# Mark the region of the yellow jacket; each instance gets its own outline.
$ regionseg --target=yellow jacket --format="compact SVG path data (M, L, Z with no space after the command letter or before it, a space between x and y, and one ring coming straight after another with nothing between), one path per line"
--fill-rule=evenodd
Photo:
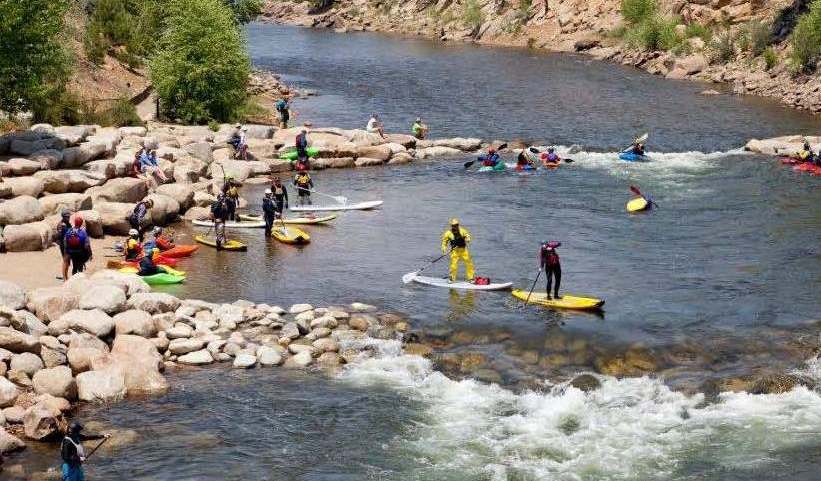
M452 229L447 229L442 236L442 244L441 248L443 253L447 252L448 244L455 239ZM464 239L467 246L471 241L471 236L470 232L466 229L460 226L459 229L460 234Z

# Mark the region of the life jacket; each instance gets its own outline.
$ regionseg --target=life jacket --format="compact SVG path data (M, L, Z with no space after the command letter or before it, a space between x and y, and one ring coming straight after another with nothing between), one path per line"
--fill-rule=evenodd
M238 188L237 190L236 186L231 186L227 191L226 195L231 198L235 198L235 199L239 197L238 192Z
M554 267L560 265L560 259L558 254L554 248L548 249L542 249L545 257L545 265L548 267Z
M156 244L158 248L162 251L168 250L174 247L173 242L172 242L164 236L161 236L156 239Z
M134 239L129 239L126 244L126 260L133 260L139 258L143 250L141 245Z
M276 196L283 196L285 191L284 192L284 188L282 185L278 186L274 185L272 191L273 189L273 194Z
M310 176L306 175L297 175L296 179L297 185L299 188L304 189L306 190L310 188L310 184L311 180Z
M85 237L84 233L80 229L72 228L65 233L65 239L66 251L77 252L81 251L85 249Z
M465 238L461 232L460 228L459 231L455 233L451 229L452 239L450 240L450 244L452 248L464 248L468 245Z

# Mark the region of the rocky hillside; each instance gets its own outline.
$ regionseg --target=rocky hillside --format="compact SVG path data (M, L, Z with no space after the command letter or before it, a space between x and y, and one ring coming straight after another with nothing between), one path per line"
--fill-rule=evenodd
M268 0L263 16L266 20L310 27L333 28L339 31L362 30L418 35L448 41L468 41L482 44L524 46L555 51L582 51L598 58L631 65L672 78L691 78L732 84L735 92L775 97L793 107L821 113L821 75L795 75L789 67L787 38L795 22L794 11L804 11L809 2L805 0L661 0L659 14L671 22L677 36L677 44L669 49L649 48L633 44L626 38L620 0L552 0L412 0L405 2L394 0L336 0L323 7L323 0L305 2L286 0ZM750 30L761 25L769 34L766 56L760 51L749 52Z

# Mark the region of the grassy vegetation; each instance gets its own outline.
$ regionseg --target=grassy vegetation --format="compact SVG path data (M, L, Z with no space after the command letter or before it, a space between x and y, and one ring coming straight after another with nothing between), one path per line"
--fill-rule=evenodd
M476 28L484 22L484 13L482 12L481 5L477 0L467 0L463 7L462 20L467 27Z
M532 4L532 0L519 0L519 2L511 20L503 29L506 33L510 33L514 34L520 32L522 28L530 17L530 11Z
M815 69L818 61L821 60L821 0L814 0L810 5L809 12L802 16L799 20L791 36L792 56L793 68L797 71L811 72Z
M743 26L740 32L738 40L741 50L749 52L754 57L760 56L765 51L772 41L771 26L767 23L756 21L752 21Z
M735 58L737 45L736 44L737 38L730 30L725 30L713 36L711 41L708 45L709 56L712 63L726 63Z
M657 0L622 0L621 5L621 13L622 17L628 25L637 26L657 16L658 10L658 5Z
M712 37L713 33L711 29L707 26L697 23L691 23L686 25L685 32L685 38L700 38L705 42L709 42Z
M765 62L766 70L771 70L777 64L778 60L776 53L772 46L769 46L763 51L762 56Z

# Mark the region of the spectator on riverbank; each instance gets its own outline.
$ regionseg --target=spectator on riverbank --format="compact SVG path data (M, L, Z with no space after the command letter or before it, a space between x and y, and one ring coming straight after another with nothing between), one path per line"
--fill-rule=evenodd
M288 124L291 114L289 102L287 97L283 97L276 102L275 107L280 117L280 128L284 129L288 129Z
M70 264L70 258L66 252L64 240L65 240L66 235L72 228L70 217L71 217L71 212L67 209L63 209L61 212L61 220L57 230L56 237L61 256L62 266L62 280L68 279L68 271Z
M382 139L386 138L384 131L384 127L377 114L374 113L369 120L366 127L366 132L372 133L380 135Z
M426 137L429 130L428 126L422 122L422 119L418 117L412 125L411 129L414 137L420 140L422 140Z
M138 232L138 237L140 242L143 242L144 238L144 229L142 225L149 210L154 206L153 200L147 199L137 203L128 219L129 221L130 227Z

